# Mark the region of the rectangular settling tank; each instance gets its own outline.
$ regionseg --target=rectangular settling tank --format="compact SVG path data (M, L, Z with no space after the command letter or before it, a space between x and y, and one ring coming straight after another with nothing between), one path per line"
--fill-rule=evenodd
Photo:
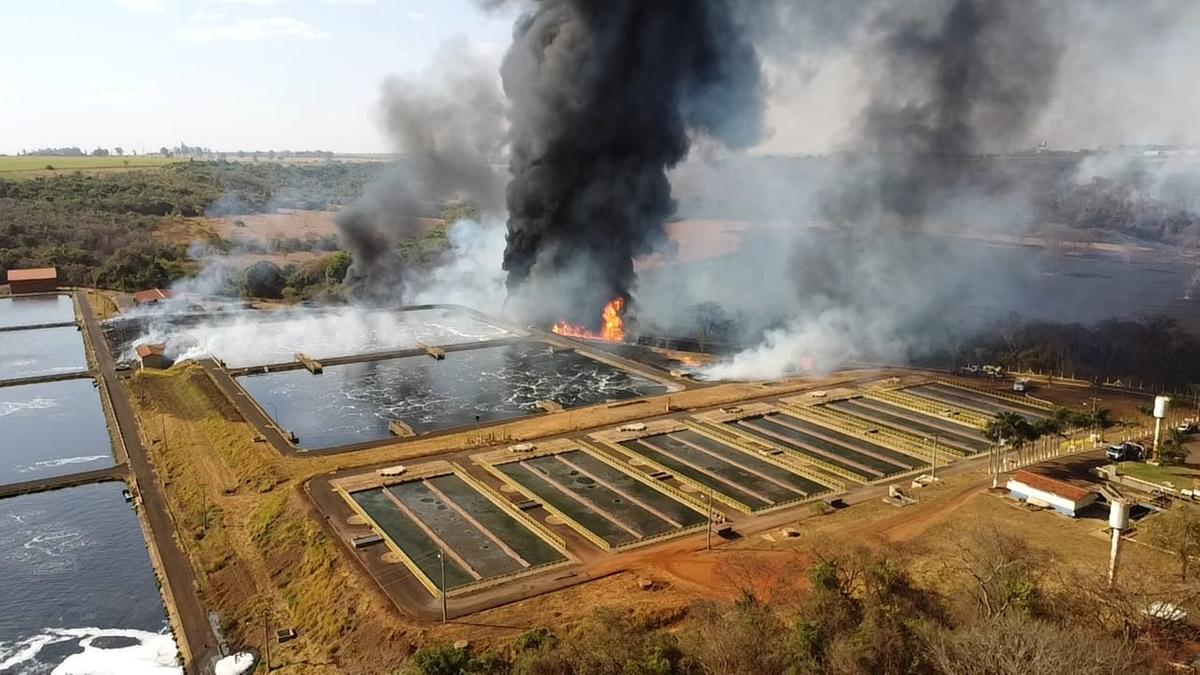
M510 480L611 547L629 544L707 523L707 516L580 450L571 451L501 464L496 468Z
M75 326L7 331L0 332L0 381L7 380L56 375L88 371L88 366L82 334Z
M5 328L71 322L75 320L73 299L68 295L45 295L37 296L0 298L0 328Z
M441 587L441 570L438 551L446 553L446 589L450 590L500 576L518 573L567 560L565 555L455 474L446 475L351 493L351 498L370 518L375 528L414 563L433 586Z
M45 383L0 387L0 435L4 449L0 454L0 485L82 472L112 466L114 461L100 396L91 379L74 379Z
M801 499L828 491L827 487L789 471L775 464L691 430L683 430L671 433L646 437L621 443L625 449L658 465L675 474L730 498L753 510L768 508L777 504Z
M390 438L389 421L398 419L418 434L520 417L539 412L538 401L553 401L566 409L663 393L667 391L665 386L571 351L553 351L544 343L520 343L511 345L449 352L443 361L419 356L328 366L320 376L301 369L241 376L239 382L280 427L296 434L303 449L323 448Z

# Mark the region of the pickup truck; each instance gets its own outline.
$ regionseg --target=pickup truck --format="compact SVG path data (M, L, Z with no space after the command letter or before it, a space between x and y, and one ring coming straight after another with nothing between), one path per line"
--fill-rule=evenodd
M1145 459L1145 447L1139 444L1130 442L1121 443L1109 446L1106 452L1107 459L1114 461L1135 461Z

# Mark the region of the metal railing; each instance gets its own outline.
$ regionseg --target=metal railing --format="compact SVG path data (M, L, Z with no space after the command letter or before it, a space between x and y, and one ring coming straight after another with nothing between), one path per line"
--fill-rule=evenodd
M515 480L510 478L495 466L484 463L482 467L503 482L512 486L529 500L537 502L548 512L553 515L590 542L602 550L611 552L612 546L608 542L585 527L576 520Z
M924 398L898 390L883 390L876 389L865 391L864 397L895 405L904 408L977 429L986 426L990 420L987 416L961 407ZM957 414L947 414L945 410L953 410Z
M462 466L450 461L450 466L458 477L518 522L526 527L563 553L567 553L567 545L564 539L521 511L508 499L471 475Z
M774 449L779 450L789 457L796 457L821 469L856 484L862 484L871 482L869 478L835 465L826 461L797 449L757 435L752 437L739 430L722 427L719 432L727 435L723 441L745 449L750 449L749 442L761 444ZM827 485L831 482L829 478L823 478L817 481ZM838 486L830 486L839 489L845 489L845 484Z
M933 381L940 384L992 397L1024 404L1029 407L1037 408L1049 411L1054 410L1054 405L1028 396L1022 396L1009 392L991 389L938 377L933 377Z
M662 492L698 512L706 514L709 510L707 504L676 488L652 477L632 467L626 467L617 459L612 457L601 449L589 443L580 441L580 446L587 454L621 472L628 475L656 491ZM724 522L724 514L714 513L715 522Z
M785 409L788 414L839 430L860 435L865 440L919 459L932 463L934 453L932 444L927 438L852 415L841 411L819 406L800 409L785 405ZM946 460L959 459L967 455L964 451L944 443L939 443L937 449L939 455L943 453L947 454Z
M638 460L658 471L671 474L680 482L690 486L700 492L712 494L714 499L718 500L735 509L747 513L752 513L754 509L738 500L722 493L711 487L686 476L675 470L632 450L626 450L637 456ZM604 441L605 444L611 445L611 441Z
M761 443L767 449L782 452L780 456L763 453L750 445L750 440L742 437L736 432L719 423L697 421L687 421L686 426L695 432L749 454L763 461L811 480L831 490L844 490L846 486L835 479L812 470L796 461L783 458L791 457L794 451L779 445L755 438L752 442Z

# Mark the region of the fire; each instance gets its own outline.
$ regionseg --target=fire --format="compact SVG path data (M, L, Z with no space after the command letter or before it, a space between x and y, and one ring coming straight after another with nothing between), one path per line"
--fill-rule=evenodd
M624 324L621 315L625 305L625 298L617 297L608 303L604 308L602 314L604 325L601 332L597 334L580 326L561 321L554 324L551 331L557 334L569 337L600 340L615 342L623 342L625 337Z

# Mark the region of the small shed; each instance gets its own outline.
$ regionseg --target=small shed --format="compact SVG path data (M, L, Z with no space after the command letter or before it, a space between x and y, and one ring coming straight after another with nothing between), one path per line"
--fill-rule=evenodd
M7 270L7 278L11 294L15 295L50 292L57 290L57 269L52 267L45 268L15 269Z
M153 305L173 297L173 291L156 288L141 291L134 294L134 300L136 305Z
M164 369L168 368L172 365L172 361L165 355L165 346L162 344L141 344L136 349L137 355L142 368L157 369Z
M1011 476L1006 485L1011 495L1028 503L1051 508L1070 517L1076 517L1079 511L1097 500L1098 493L1088 488L1028 470L1019 470Z

